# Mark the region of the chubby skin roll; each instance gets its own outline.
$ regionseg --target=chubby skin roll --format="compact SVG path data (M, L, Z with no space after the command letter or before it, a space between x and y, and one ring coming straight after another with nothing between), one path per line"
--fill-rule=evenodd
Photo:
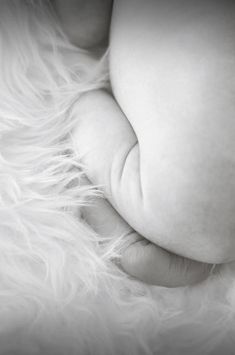
M219 263L233 260L235 256L235 139L235 80L235 3L231 1L181 1L163 1L119 0L114 3L113 17L111 28L111 52L110 65L111 79L114 95L131 126L138 142L125 158L119 185L115 185L111 182L113 199L118 210L134 229L156 244L177 254L204 262ZM139 178L132 180L134 167Z
M84 207L83 215L88 224L92 226L99 234L105 237L118 236L122 235L126 241L123 249L120 262L123 269L131 275L147 283L170 287L184 286L197 283L207 278L211 271L215 271L212 265L191 260L175 255L148 241L134 230L130 226L121 216L124 211L120 211L120 216L117 212L119 205L115 202L117 197L116 192L123 193L122 187L126 189L126 209L130 209L130 215L138 214L144 229L146 217L136 210L141 207L141 198L137 200L139 196L139 153L134 147L139 144L132 128L112 96L107 92L99 90L83 95L76 106L74 114L79 117L78 125L73 135L74 143L83 162L87 176L104 190L107 200L101 199L94 201L93 206ZM122 182L123 169L128 169L129 180L121 186ZM137 201L139 205L133 211L133 205ZM129 164L126 159L130 159Z
M110 42L110 69L113 91L120 108L104 93L93 93L92 101L85 96L81 107L87 112L86 121L91 123L89 128L86 123L77 140L80 152L83 152L87 173L92 182L103 186L107 197L118 212L137 232L157 245L171 252L192 259L208 263L221 263L234 260L235 252L235 167L234 163L235 149L234 93L235 55L235 4L231 1L187 1L177 0L173 2L163 1L119 0L114 3ZM86 107L89 100L89 109L94 108L96 114L91 118ZM86 142L82 138L83 131Z

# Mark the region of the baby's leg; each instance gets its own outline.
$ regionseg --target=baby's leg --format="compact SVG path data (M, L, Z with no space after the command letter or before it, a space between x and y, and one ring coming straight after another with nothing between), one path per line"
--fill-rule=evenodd
M206 262L223 262L234 259L235 251L235 179L234 158L235 154L234 95L235 86L234 82L235 70L235 47L234 43L235 27L235 6L233 2L210 1L198 2L177 0L173 2L130 0L125 1L119 0L114 8L111 41L111 76L114 93L125 115L120 115L119 110L111 112L109 99L104 105L100 99L88 108L98 114L92 118L91 131L97 134L96 154L88 164L88 175L95 183L104 184L109 199L122 216L139 233L164 248L183 256ZM104 121L99 127L100 120Z
M131 204L130 193L123 186L124 180L128 187L128 173L115 195L115 200L126 219L140 233L157 244L178 254L208 262L224 262L235 258L235 123L235 103L234 99L235 87L235 1L200 1L184 0L164 1L119 0L114 3L113 19L111 27L111 79L115 97L132 126L139 144L140 172L142 192L142 200L137 198L135 204Z
M123 188L130 187L126 193L130 203L126 208L130 210L130 214L136 215L136 212L132 211L133 199L138 198L138 191L134 191L139 188L139 180L138 158L131 151L136 144L136 138L128 121L124 116L113 98L107 93L103 91L93 91L82 96L76 105L74 114L78 117L78 125L73 135L75 146L86 168L85 171L91 180L102 184L107 197L115 205L115 191L121 192L120 179L124 168L130 180L124 181ZM193 284L206 278L210 272L211 266L174 255L145 240L133 230L115 210L108 201L100 198L95 200L93 205L83 209L83 214L87 222L103 237L123 236L124 243L121 258L121 264L128 273L146 282L163 286L173 287ZM143 216L143 226L146 223Z

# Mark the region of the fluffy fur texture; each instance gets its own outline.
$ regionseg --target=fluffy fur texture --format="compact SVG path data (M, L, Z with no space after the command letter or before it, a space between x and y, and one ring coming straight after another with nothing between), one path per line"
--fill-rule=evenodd
M219 354L223 351L227 354L234 354L235 350L235 288L232 264L202 284L191 288L169 289L148 286L131 279L115 265L123 240L122 236L110 236L109 240L104 240L82 221L81 212L84 204L90 204L100 193L97 189L84 183L82 168L78 155L73 148L71 133L80 118L73 115L73 106L83 92L107 85L107 55L97 64L87 53L72 46L66 38L57 23L49 4L45 1L2 0L0 4L0 164L0 354L71 354L122 355L155 354Z

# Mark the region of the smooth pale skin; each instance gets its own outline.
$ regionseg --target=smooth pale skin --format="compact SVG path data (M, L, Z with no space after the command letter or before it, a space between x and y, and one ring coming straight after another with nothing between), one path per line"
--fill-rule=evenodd
M175 1L169 5L167 1L115 1L111 38L111 76L114 93L125 115L121 113L120 109L107 93L88 93L79 103L78 113L82 119L76 133L78 150L83 153L88 175L92 182L103 185L108 199L134 229L155 243L180 255L207 262L223 262L234 259L234 224L233 220L234 206L234 180L233 147L234 127L233 123L234 105L233 101L234 83L231 79L234 75L234 6L232 2L206 1L202 3ZM147 251L141 245L141 254L138 242L133 245L134 251L129 247L123 262L124 268L132 274L143 279L149 278L154 284L159 282L152 274L161 266L164 274L164 263L158 264L160 248L150 243ZM88 115L93 103L93 115Z
M112 173L110 180L99 170L93 180L109 186L108 193L112 190L112 201L119 212L135 230L154 243L177 254L203 262L218 263L234 260L235 254L235 79L235 3L231 1L204 0L204 1L183 0L165 1L119 0L114 3L113 17L111 27L111 57L110 62L111 80L115 97L130 123L138 141L127 157L120 161L121 174L118 181Z
M111 28L111 55L110 62L111 80L115 97L128 120L119 111L118 107L107 98L105 94L100 94L96 106L96 114L87 132L83 132L84 137L89 136L88 148L84 148L88 177L95 183L104 185L107 197L123 218L141 235L160 246L174 253L203 262L218 263L233 260L235 255L235 168L234 164L235 150L235 102L234 98L235 50L235 12L234 3L230 1L162 1L120 0L115 3ZM104 114L98 114L103 101ZM94 149L95 154L88 154L87 149Z
M106 193L107 200L101 199L93 200L93 206L85 207L83 213L85 220L100 234L105 237L119 236L123 235L127 241L121 257L121 264L124 270L133 276L147 283L170 287L178 287L193 284L204 280L209 274L213 267L209 264L205 264L175 255L144 239L137 233L128 224L117 212L117 208L113 199L112 194L110 182L113 184L114 188L120 183L120 173L122 169L125 158L130 149L136 142L136 138L125 116L123 115L115 101L108 93L100 90L86 93L79 101L75 108L75 114L79 119L77 128L73 135L74 144L85 165L85 170L90 179L101 185ZM133 166L129 171L129 177L134 183L134 188L138 178L138 170ZM134 195L138 192L132 191ZM113 204L114 208L111 205L108 200ZM134 165L137 160L133 160Z

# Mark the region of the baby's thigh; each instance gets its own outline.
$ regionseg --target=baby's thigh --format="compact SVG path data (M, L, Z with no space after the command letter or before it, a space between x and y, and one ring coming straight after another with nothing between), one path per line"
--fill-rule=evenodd
M234 95L235 89L235 41L235 4L230 1L201 1L197 2L177 0L173 2L169 1L120 1L115 2L111 34L111 53L110 62L112 84L115 96L135 131L140 147L143 191L145 196L145 205L159 221L155 227L158 233L166 236L169 243L175 241L181 248L187 240L199 251L189 257L204 258L208 257L208 261L215 262L233 258L235 250L235 224L234 220L235 208L235 123L234 119L235 107Z
M235 83L234 79L235 71L235 3L230 1L190 1L186 2L182 0L164 1L119 0L114 2L114 7L111 28L111 40L110 67L112 83L115 95L128 117L135 125L137 130L139 125L147 129L149 120L153 124L158 121L173 115L173 120L179 116L188 119L189 115L194 120L206 113L213 113L214 118L222 119L224 110L229 114L233 111ZM186 123L182 119L182 124Z

